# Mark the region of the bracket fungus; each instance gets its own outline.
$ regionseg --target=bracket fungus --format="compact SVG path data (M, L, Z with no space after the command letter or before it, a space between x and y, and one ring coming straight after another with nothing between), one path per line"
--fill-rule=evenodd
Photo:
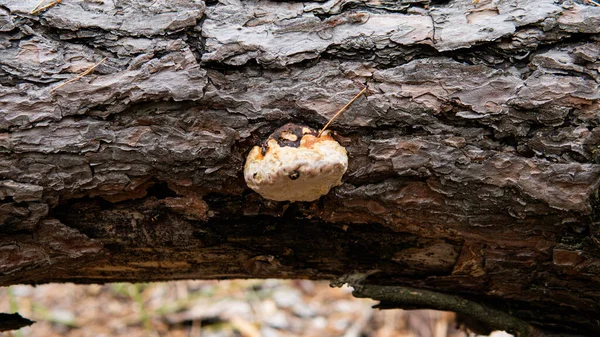
M273 132L262 146L255 146L248 155L244 169L244 177L248 186L266 199L278 201L313 201L328 193L332 187L341 185L341 179L348 167L348 158L346 150L326 131L319 136L315 130L306 126L289 123Z
M341 180L348 167L348 156L346 151L331 135L326 129L334 120L367 90L366 85L359 93L334 115L318 133L313 129L306 126L290 123L274 131L262 146L255 146L248 155L244 169L244 177L248 186L266 199L278 201L314 201L327 194L332 187L341 185Z

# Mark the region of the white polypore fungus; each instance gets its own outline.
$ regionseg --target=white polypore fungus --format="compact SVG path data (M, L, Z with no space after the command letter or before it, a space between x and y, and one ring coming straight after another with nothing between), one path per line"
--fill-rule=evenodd
M266 199L278 201L313 201L328 193L332 187L341 185L341 179L347 169L348 159L346 149L332 138L329 132L324 132L321 137L317 137L317 132L308 127L290 123L274 131L262 147L256 146L251 150L247 158L244 170L244 177L248 186Z

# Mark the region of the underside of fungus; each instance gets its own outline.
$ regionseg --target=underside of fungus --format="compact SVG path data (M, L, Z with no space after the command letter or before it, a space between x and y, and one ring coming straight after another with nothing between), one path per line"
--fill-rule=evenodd
M348 159L346 150L326 131L318 137L315 130L305 126L289 123L273 132L262 146L255 146L250 152L247 158L244 170L244 175L247 185L266 199L278 201L313 201L328 193L331 188L341 184L341 179L348 167Z

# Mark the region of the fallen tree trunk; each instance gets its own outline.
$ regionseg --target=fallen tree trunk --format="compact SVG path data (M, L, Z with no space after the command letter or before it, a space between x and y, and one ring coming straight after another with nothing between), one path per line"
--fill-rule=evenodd
M98 2L66 1L31 14L34 2L0 0L0 285L64 282L82 283L262 277L352 280L361 285L409 287L455 295L506 313L548 333L600 334L600 238L598 189L600 182L599 56L600 9L591 3L571 1L439 1L219 2ZM319 128L366 83L371 94L358 100L332 127L349 153L349 167L342 184L317 202L293 203L267 201L247 188L241 172L247 152L287 121ZM64 82L105 58L93 72L73 82Z

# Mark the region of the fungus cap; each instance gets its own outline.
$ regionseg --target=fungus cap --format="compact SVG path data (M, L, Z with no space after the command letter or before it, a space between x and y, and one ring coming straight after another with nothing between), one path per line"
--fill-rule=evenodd
M248 155L244 169L244 177L248 186L266 199L278 201L313 201L328 193L332 187L340 185L342 177L347 170L348 162L347 151L326 131L319 138L315 130L305 126L289 123L272 133L262 147L256 145Z

